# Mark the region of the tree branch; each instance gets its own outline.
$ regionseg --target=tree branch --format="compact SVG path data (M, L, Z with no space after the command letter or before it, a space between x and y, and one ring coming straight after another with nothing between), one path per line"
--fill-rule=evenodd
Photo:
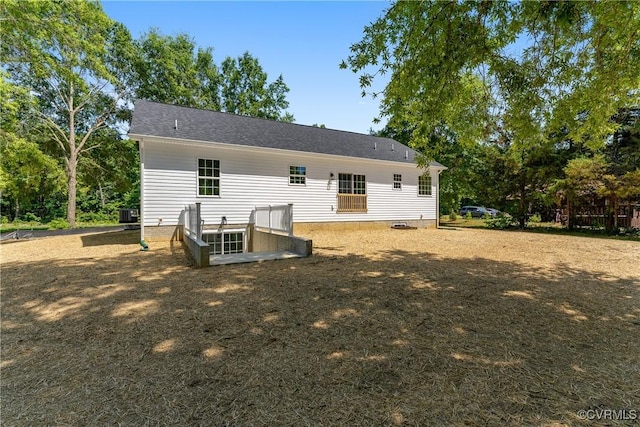
M53 75L46 80L53 89L54 89L55 93L54 99L59 98L60 105L57 101L56 106L60 109L68 109L68 98L64 96L60 89L60 82Z
M58 144L66 155L67 151L65 144L69 144L68 136L61 127L57 124L49 117L43 113L40 112L38 113L43 119L44 124L55 132L51 133L53 138ZM63 136L61 141L60 136Z
M91 126L87 132L82 138L79 144L78 143L75 151L78 154L91 150L92 146L86 149L82 149L88 140L91 135L96 131L102 128L106 127L105 117L110 113L105 113L97 118L95 124ZM99 145L93 147L97 147Z
M97 92L102 91L109 83L108 81L101 85L99 84L93 85L87 95L82 97L82 98L78 103L76 107L72 113L76 113L82 109L86 105L87 105Z

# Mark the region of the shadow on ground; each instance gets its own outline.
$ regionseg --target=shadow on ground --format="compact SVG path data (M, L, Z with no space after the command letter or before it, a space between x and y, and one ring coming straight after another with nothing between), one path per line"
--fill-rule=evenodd
M593 421L580 419L577 411L592 409L640 410L637 384L640 379L640 282L636 279L610 277L561 265L554 271L480 258L444 259L428 253L383 250L373 256L337 255L338 248L317 248L317 254L307 259L229 266L198 270L191 268L185 257L176 257L175 248L106 259L16 263L3 266L2 313L2 415L7 425L99 425L117 423L136 425L541 425L556 423L593 426ZM98 245L104 236L83 237L83 245Z
M130 245L138 243L140 239L140 231L118 230L116 231L110 231L102 233L89 234L81 236L82 245L83 247L109 245Z

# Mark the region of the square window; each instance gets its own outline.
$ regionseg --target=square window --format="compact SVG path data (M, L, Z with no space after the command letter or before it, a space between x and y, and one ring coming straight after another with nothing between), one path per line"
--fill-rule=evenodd
M289 166L289 185L306 185L306 167L302 166Z

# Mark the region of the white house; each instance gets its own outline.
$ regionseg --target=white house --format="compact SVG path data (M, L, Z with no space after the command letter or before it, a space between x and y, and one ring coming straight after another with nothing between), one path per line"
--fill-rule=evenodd
M139 100L135 104L129 137L139 142L141 167L141 223L143 231L162 226L175 226L185 205L200 202L204 225L216 226L226 220L226 224L246 224L253 209L257 206L293 204L293 223L404 222L419 226L435 225L438 217L438 175L446 167L433 161L426 171L415 164L415 151L391 139L335 130L267 120Z

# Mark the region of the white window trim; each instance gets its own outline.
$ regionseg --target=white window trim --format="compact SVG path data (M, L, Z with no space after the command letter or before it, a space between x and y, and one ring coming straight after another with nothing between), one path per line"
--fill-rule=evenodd
M337 175L337 183L336 190L338 194L366 195L368 195L368 191L369 183L367 180L367 174L363 173L343 172L339 172ZM340 193L340 187L339 189L340 179L340 175L351 175L351 193ZM353 176L360 176L364 177L364 193L355 193L356 183Z
M219 255L223 255L245 253L247 252L247 236L244 230L222 230L224 231L203 232L203 239L210 247L210 254L215 256ZM236 242L241 242L242 246L242 252L225 252L225 237L232 234L241 234L242 236L241 241L233 241ZM214 242L210 241L208 237L204 236L215 236L220 238L220 253L216 253L216 252L212 250L211 246L215 244ZM227 241L226 243L232 243Z
M221 183L222 179L221 164L222 162L218 159L209 158L201 157L197 157L196 160L196 198L220 198L222 193L222 187ZM201 177L199 174L199 160L207 160L218 161L219 167L218 166L219 172L219 177ZM199 180L202 179L209 179L218 180L219 195L214 194L210 195L203 195L199 194L200 185Z
M307 173L306 175L307 168L306 166L298 165L289 165L289 167L288 182L289 186L298 187L306 187L307 185ZM305 175L295 174L291 174L291 169L292 167L299 168L303 167L305 171ZM304 177L304 183L291 183L291 177Z
M433 179L431 175L427 173L423 174L418 177L418 182L417 189L418 197L427 197L432 198L433 196ZM430 178L429 193L430 194L421 194L420 191L420 180L423 176L427 176Z
M392 190L395 191L402 191L402 174L398 174L394 173L393 175ZM400 177L400 178L397 182L396 180L396 176ZM396 187L396 184L399 184L399 187Z

